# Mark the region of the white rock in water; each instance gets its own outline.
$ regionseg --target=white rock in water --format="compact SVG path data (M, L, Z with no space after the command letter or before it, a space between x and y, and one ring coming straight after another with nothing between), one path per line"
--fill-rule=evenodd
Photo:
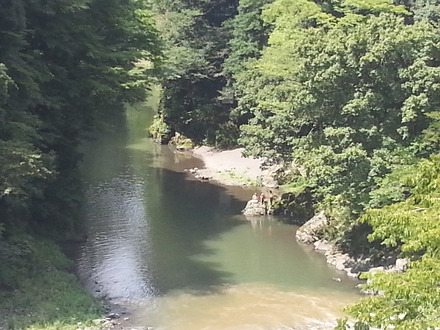
M266 209L265 205L261 204L256 200L249 200L245 208L242 212L245 216L260 216L265 215L267 210Z

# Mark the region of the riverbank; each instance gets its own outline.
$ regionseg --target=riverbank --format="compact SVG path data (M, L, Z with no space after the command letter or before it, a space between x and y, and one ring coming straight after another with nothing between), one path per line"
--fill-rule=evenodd
M205 146L192 149L193 156L200 159L204 162L204 168L197 170L197 174L201 177L218 182L219 184L226 185L273 187L277 185L272 177L275 169L274 167L268 168L263 168L263 159L257 159L245 157L243 155L244 148L239 148L228 150L221 150Z
M0 329L22 329L32 327L32 329L74 329L95 325L92 321L102 317L104 310L100 302L84 289L78 282L76 276L72 274L73 262L63 254L57 244L50 240L36 235L32 236L24 233L17 233L1 238L0 243L0 309Z

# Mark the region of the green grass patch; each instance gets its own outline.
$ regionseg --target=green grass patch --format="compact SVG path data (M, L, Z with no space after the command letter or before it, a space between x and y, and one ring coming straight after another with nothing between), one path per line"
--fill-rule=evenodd
M305 191L309 186L309 185L308 181L304 178L301 177L296 179L295 180L282 185L280 188L282 192L287 193L299 194Z
M100 317L104 313L100 302L83 289L71 271L73 264L60 250L56 244L45 239L33 237L28 235L21 234L7 239L0 237L0 327L7 329L78 329L79 321L83 325L93 325L92 320Z
M222 172L221 175L224 178L229 181L231 181L240 185L257 187L261 187L262 185L262 179L253 180L239 173L231 171L227 171L229 172Z

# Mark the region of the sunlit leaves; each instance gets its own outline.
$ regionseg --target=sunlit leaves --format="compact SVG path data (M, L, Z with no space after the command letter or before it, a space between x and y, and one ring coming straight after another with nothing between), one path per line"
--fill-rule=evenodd
M356 319L374 326L393 326L404 329L426 329L440 327L440 175L440 156L434 156L429 159L425 159L397 179L400 183L412 188L412 196L405 201L387 206L381 209L368 210L366 214L360 220L373 226L373 233L369 236L369 240L380 240L385 246L399 246L402 252L408 257L414 260L406 272L400 274L380 272L363 275L370 280L363 289L381 293L377 296L363 299L357 304L347 309Z
M55 174L51 169L51 160L49 156L43 155L32 149L31 145L21 142L4 142L0 141L0 172L3 178L0 184L0 199L6 196L13 196L25 200L30 197L40 194L39 186L36 182L37 180L44 181Z
M435 329L440 326L440 262L438 258L424 257L422 260L411 263L410 268L404 273L400 274L392 273L378 272L373 275L367 274L364 278L370 278L369 284L364 286L364 290L371 290L382 293L380 295L363 299L357 304L348 308L347 311L359 321L368 323L372 326L387 327L395 327L399 329Z
M409 15L410 13L406 10L404 6L395 6L393 0L342 0L342 6L355 12L360 11L365 11L368 13L376 13L387 12L397 14L404 14Z

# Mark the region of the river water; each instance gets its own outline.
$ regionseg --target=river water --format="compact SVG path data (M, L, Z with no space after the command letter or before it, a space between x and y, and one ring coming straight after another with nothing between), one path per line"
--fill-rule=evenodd
M359 299L355 282L328 266L323 256L309 248L297 244L294 237L297 227L287 224L280 218L268 218L252 221L247 220L239 213L254 191L236 187L224 187L191 179L182 170L203 164L187 154L177 153L167 146L158 146L148 139L146 129L153 113L148 104L128 109L126 117L114 122L96 139L84 147L85 157L81 168L82 176L87 188L87 201L83 208L88 240L80 246L77 261L80 279L92 293L126 309L130 327L177 330L222 329L332 329L336 317L343 316L339 309Z

